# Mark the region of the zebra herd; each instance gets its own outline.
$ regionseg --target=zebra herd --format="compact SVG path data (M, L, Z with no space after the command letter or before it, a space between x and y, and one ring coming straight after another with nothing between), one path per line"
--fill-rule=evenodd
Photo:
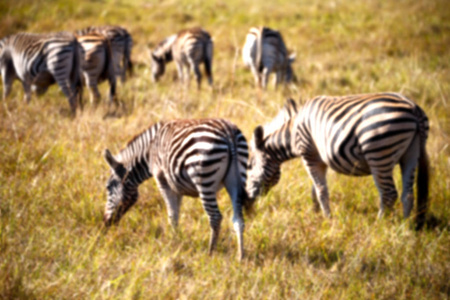
M112 172L107 184L107 199L104 216L105 226L117 223L137 200L139 184L153 176L166 204L170 223L177 227L182 196L200 197L203 207L209 218L211 231L209 252L212 253L217 243L222 217L216 201L216 194L223 186L228 191L233 207L233 225L238 241L238 258L244 255L244 228L243 207L250 210L256 198L264 194L280 180L282 162L300 157L312 181L312 197L316 210L321 209L325 216L331 217L326 177L328 167L339 173L354 176L372 175L379 194L379 218L387 208L392 208L398 195L393 178L393 169L398 163L401 169L403 217L410 217L414 202L413 187L415 178L417 183L417 203L416 226L419 230L424 225L427 208L429 179L426 146L429 128L427 116L419 106L404 96L396 93L376 93L336 97L322 96L311 99L300 107L290 98L272 122L255 128L248 151L247 140L237 126L226 120L216 118L177 120L157 123L136 136L116 156L106 149L103 155ZM131 50L133 43L131 35L119 26L88 27L73 34L68 33L46 34L17 34L0 40L0 65L3 82L3 98L9 94L14 78L21 79L25 92L25 97L29 102L31 89L41 94L54 82L58 83L74 111L81 96L81 86L85 83L91 90L91 101L99 101L97 83L107 79L110 83L110 104L115 101L116 77L126 80L126 70L132 73ZM182 31L163 40L150 53L152 64L152 77L155 82L164 74L166 62L175 61L180 81L189 81L189 70L195 73L198 89L202 83L199 65L203 62L209 85L213 83L212 71L213 43L210 35L203 29L196 28ZM292 81L295 77L291 65L295 56L289 55L280 32L267 28L250 28L242 51L244 63L251 69L256 85L266 88L269 74L275 72L275 84Z

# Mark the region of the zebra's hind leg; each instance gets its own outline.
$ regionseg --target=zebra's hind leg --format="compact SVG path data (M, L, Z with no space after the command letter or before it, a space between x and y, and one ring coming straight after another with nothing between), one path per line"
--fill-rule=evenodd
M313 182L313 201L318 198L319 205L323 212L326 217L331 217L331 214L329 204L329 196L326 179L326 174L327 168L326 164L321 161L313 160L309 160L303 159L304 164L309 175Z
M197 84L197 89L200 90L201 88L201 81L202 77L198 63L192 62L191 61L190 66L194 73L196 78Z
M380 219L384 214L385 208L392 209L398 196L398 194L394 182L392 175L393 168L391 168L387 171L384 169L380 169L375 167L371 167L371 171L377 188L379 193L380 199L380 206L378 216Z
M200 196L202 203L204 209L208 215L210 224L211 232L209 247L209 255L212 255L217 243L220 231L222 216L219 210L216 199L216 192L200 192Z
M420 153L419 144L420 142L418 134L413 140L410 145L406 152L400 160L400 164L402 175L402 194L401 199L403 206L403 214L404 218L408 218L414 205L413 187L415 176L415 172L417 165Z

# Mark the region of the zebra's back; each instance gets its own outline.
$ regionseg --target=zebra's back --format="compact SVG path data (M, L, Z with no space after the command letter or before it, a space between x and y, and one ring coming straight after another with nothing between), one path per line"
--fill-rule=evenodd
M355 175L370 175L372 166L384 166L391 169L396 164L418 132L420 124L425 122L428 131L427 119L422 110L410 100L399 94L389 93L354 95L342 97L331 97L323 96L315 98L307 102L300 113L298 121L299 149L311 149L310 145L312 144L324 162L336 171L344 174Z
M157 148L157 156L153 161L156 168L164 172L172 189L183 195L198 196L198 184L214 192L221 188L224 179L232 163L238 163L241 180L245 184L246 176L246 166L248 151L245 138L236 126L228 121L221 119L199 119L197 120L180 120L168 122L162 125L155 137Z

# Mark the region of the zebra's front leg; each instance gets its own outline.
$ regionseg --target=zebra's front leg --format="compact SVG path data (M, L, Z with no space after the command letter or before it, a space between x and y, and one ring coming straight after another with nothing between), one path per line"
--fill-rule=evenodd
M178 78L181 84L182 83L184 82L184 74L183 67L182 63L175 60L176 68L177 68Z
M27 104L30 103L31 99L31 84L30 84L26 81L22 81L22 85L24 90L24 100Z
M314 210L316 213L320 211L321 207L320 209L320 204L318 200L316 191L314 185L312 187L311 195L313 202L313 206Z
M181 203L182 196L172 191L165 178L164 174L161 172L155 176L156 181L159 189L162 195L166 205L168 216L169 221L172 227L172 228L176 229L178 225L180 207Z
M304 164L309 175L313 182L313 201L317 201L317 197L321 209L326 217L331 217L331 214L329 204L329 197L326 179L326 174L327 168L326 164L321 161L312 161L303 159Z
M392 209L398 196L397 190L396 190L394 182L392 175L393 168L387 171L382 169L375 168L371 168L372 175L379 193L380 201L380 206L378 214L379 220L383 216L386 208Z

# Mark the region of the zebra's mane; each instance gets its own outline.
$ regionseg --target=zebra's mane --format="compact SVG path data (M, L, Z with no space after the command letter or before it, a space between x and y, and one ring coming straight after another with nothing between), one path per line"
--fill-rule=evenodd
M271 122L266 124L263 126L264 132L264 137L266 137L270 135L280 129L284 124L292 119L297 113L298 112L296 103L292 99L288 99L283 107L278 114Z
M153 125L136 135L128 141L126 145L119 153L116 158L120 162L127 166L132 168L137 163L147 154L151 146L151 143L156 133L161 127L163 123L160 122Z

